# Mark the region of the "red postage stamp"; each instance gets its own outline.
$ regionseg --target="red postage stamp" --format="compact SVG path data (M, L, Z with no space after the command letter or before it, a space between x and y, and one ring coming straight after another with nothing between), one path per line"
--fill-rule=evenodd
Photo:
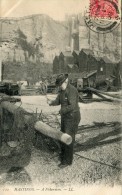
M90 17L100 18L113 19L117 19L119 16L118 4L118 0L90 0Z
M89 27L92 31L96 32L103 33L108 33L115 29L119 25L121 20L120 17L120 7L119 0L89 0L90 5L88 11L87 9L84 15L85 22L88 28Z

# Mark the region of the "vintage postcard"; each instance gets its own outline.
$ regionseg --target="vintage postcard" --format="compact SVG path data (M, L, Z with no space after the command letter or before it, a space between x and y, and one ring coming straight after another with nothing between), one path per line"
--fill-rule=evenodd
M121 131L122 107L122 80L121 35L121 0L0 0L0 195L22 195L27 194L32 195L48 194L85 195L121 195L122 176L121 151L122 136Z

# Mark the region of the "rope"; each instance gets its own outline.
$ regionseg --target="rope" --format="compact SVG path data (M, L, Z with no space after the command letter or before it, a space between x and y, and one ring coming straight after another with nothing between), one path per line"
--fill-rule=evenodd
M77 153L73 153L80 158L82 158L86 160L90 161L101 164L102 165L104 165L118 170L122 170L122 168L117 167L109 164L105 163L92 159L89 158L81 155Z

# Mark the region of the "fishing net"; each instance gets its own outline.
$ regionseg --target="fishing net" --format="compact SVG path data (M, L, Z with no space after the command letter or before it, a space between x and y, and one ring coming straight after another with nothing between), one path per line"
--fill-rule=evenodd
M27 112L20 108L17 108L13 114L4 109L2 115L3 115L2 134L2 141L3 151L5 147L5 142L6 144L6 148L10 151L6 154L1 154L0 152L0 165L1 169L15 167L22 167L27 165L30 161L31 153L35 136L34 125L36 121L36 117L31 114L27 113ZM14 147L10 147L12 142L17 143Z

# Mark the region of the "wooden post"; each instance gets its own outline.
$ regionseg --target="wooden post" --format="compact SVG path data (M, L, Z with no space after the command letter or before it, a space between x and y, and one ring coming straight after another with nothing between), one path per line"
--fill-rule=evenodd
M1 40L0 43L0 83L2 80L3 75L1 74L3 74L2 69L2 49ZM0 31L1 34L2 29L1 25L0 28L1 26ZM2 23L1 24L2 26Z
M2 146L2 142L3 128L3 110L4 109L0 108L0 147Z
M0 58L0 83L2 80L2 60ZM0 50L0 52L1 52L1 51Z

